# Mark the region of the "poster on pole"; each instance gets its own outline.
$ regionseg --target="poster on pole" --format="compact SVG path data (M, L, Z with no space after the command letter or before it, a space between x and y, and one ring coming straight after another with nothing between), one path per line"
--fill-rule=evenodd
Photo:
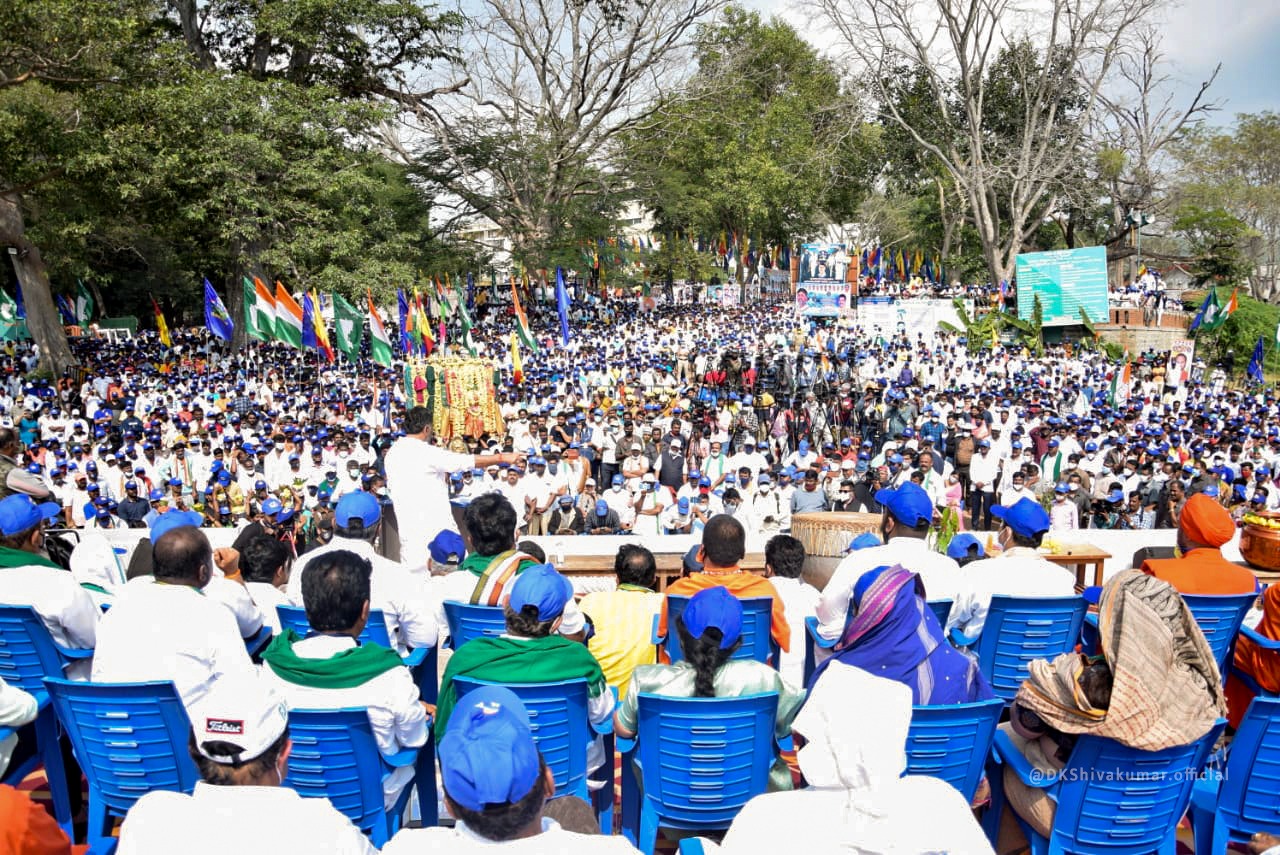
M850 260L843 244L821 243L802 244L802 249L795 297L797 314L802 317L838 317L849 312L851 291L847 276Z
M1179 339L1172 342L1165 378L1165 386L1177 389L1185 385L1190 378L1193 362L1194 349L1195 345L1193 339Z
M1034 311L1034 299L1039 296L1044 326L1063 326L1081 323L1080 312L1082 307L1092 323L1106 323L1109 319L1106 256L1106 247L1089 247L1078 249L1019 254L1016 259L1017 306L1019 318L1030 319Z

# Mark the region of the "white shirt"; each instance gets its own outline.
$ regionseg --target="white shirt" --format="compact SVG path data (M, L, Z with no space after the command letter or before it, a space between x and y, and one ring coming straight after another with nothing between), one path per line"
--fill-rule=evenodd
M432 602L423 578L413 576L405 566L378 555L369 542L335 536L329 544L304 554L292 571L286 587L286 596L294 605L303 606L302 585L303 575L310 563L320 556L339 550L350 551L370 561L373 569L370 582L370 607L382 610L390 638L397 651L403 656L411 648L434 647L439 635Z
M983 491L992 491L995 487L995 482L999 469L1000 460L993 449L987 449L985 457L979 448L972 457L969 466L971 483L980 484Z
M836 568L822 592L816 608L819 624L818 633L822 638L831 640L838 639L844 630L854 586L861 575L877 567L900 564L906 569L919 575L924 585L927 598L933 600L954 598L961 587L961 572L957 563L946 555L933 551L924 539L905 537L891 537L887 544L855 551L845 557Z
M791 635L789 651L781 654L780 675L791 685L801 687L805 685L803 670L805 655L805 618L815 615L820 594L818 590L801 579L775 576L769 578L783 604Z
M982 632L992 596L999 595L1021 597L1051 597L1070 596L1075 593L1075 579L1071 572L1046 560L1034 548L1014 547L1005 550L1000 556L976 561L966 565L962 573L960 589L956 594L946 629L959 628L962 634L973 638Z
M268 583L252 582L246 582L245 587L248 593L260 610L262 614L264 624L270 627L273 635L281 634L281 627L276 607L280 605L292 605L285 592Z
M220 602L191 587L160 583L147 576L130 581L120 590L111 609L101 620L92 672L94 682L125 682L172 681L187 708L204 697L215 679L231 673L254 674L254 670L231 612Z
M428 544L443 530L456 530L448 495L447 477L452 472L475 467L474 455L457 453L430 444L415 437L406 436L398 439L388 451L384 460L388 491L395 508L402 548L402 561L407 566L426 566L428 556Z
M213 600L220 602L230 610L236 621L238 632L242 638L250 638L260 630L265 620L261 610L243 585L222 575L220 570L215 568L211 579L203 590L204 594Z
M120 833L118 855L168 855L180 849L186 855L225 855L232 852L268 852L274 855L310 855L321 852L337 855L374 855L377 851L363 833L325 799L304 798L287 787L217 786L197 781L192 795L158 790L142 796L129 812Z
M488 855L500 850L504 855L632 855L638 851L624 837L580 834L564 830L552 819L543 816L541 833L531 837L500 842L481 837L460 821L452 828L439 827L401 830L381 850L384 855L420 855L424 853L448 853L452 855L467 855L472 852Z
M34 721L38 713L38 703L33 695L0 679L0 726L16 728ZM4 775L18 740L17 734L13 733L8 737L0 741L0 776Z
M33 607L57 644L68 648L91 649L97 646L99 625L101 612L87 591L80 586L71 573L50 567L32 564L27 566L0 569L0 602L9 605L28 605ZM72 662L65 675L71 679L88 679L89 660Z
M407 747L423 746L429 736L425 710L419 702L420 693L409 670L404 667L392 668L357 686L346 688L317 688L289 682L278 676L268 664L261 668L263 679L273 683L291 709L336 709L364 706L380 753L388 755ZM342 651L356 647L355 640L347 636L316 635L293 644L295 655L307 659L327 659ZM403 787L413 778L412 766L397 769L383 781L385 802L392 806Z

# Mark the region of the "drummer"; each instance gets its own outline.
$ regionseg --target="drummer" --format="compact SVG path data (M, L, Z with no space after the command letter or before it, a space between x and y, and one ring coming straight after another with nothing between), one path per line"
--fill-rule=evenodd
M816 611L819 622L818 632L824 639L837 640L843 632L854 585L864 572L878 567L899 565L919 576L924 585L927 598L933 600L954 598L961 581L959 565L951 557L931 550L927 542L934 515L934 504L928 493L915 483L909 482L896 489L881 489L874 497L883 508L881 523L882 545L850 552L835 569L819 600Z

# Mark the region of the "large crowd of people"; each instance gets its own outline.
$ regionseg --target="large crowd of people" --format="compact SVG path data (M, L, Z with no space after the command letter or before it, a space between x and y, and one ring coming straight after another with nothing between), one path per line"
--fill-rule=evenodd
M242 741L196 727L191 749L203 781L190 797L158 793L141 800L122 828L121 853L171 851L174 834L202 811L236 810L250 825L305 824L308 832L279 851L368 851L335 815L279 794L253 795L284 781L289 729L277 709L367 707L380 751L389 754L436 739L452 832L407 830L384 850L399 853L545 835L543 852L597 849L554 801L514 695L457 694L458 677L496 682L587 680L589 719L634 735L638 693L704 697L776 692L776 735L803 734L799 765L810 789L782 798L798 775L775 755L770 794L751 804L722 844L746 853L785 816L802 815L815 846L852 843L864 851L988 850L970 813L923 782L897 779L909 705L956 704L992 697L986 676L948 637L978 638L992 595L1071 596L1075 580L1040 554L1045 539L1080 529L1175 529L1184 557L1152 562L1108 582L1102 602L1148 603L1168 624L1189 620L1175 593L1250 593L1254 577L1219 554L1245 514L1280 510L1280 407L1271 391L1230 387L1226 373L1197 362L1175 373L1166 354L1140 354L1121 383L1121 365L1082 345L1052 345L1038 358L1018 343L979 344L941 331L863 328L850 317L822 325L799 321L788 303L730 308L585 300L571 306L565 343L552 306L529 306L540 347L512 366L513 314L505 302L478 300L470 337L438 345L494 361L501 430L439 441L430 409L415 404L402 372L257 342L233 351L200 329L174 330L172 348L147 333L126 341L73 340L80 368L40 378L31 346L8 343L0 365L0 604L33 605L58 645L94 651L67 675L106 682L171 680L197 726L205 713L245 723ZM1080 661L1101 685L1091 707L1147 703L1110 690L1132 680L1182 693L1181 708L1132 712L1178 718L1151 747L1189 743L1251 696L1232 684L1223 696L1215 663L1181 631L1164 634L1103 624L1125 642L1090 659L1045 664L1013 707L1012 732L1036 762L1062 767L1083 714L1049 716L1040 703ZM443 667L438 705L424 702L400 655L447 638L446 601L504 607L507 633L464 644ZM798 513L876 514L880 532L856 540L821 592L803 581L804 545L790 534ZM582 597L528 535L628 535L614 566L618 587ZM779 653L775 668L730 658L742 635L742 598L773 598L770 633ZM683 614L669 616L652 552L664 534L695 537L684 576L665 592L690 598ZM1038 830L1053 825L1044 797L1008 786L1011 806ZM0 681L0 727L32 720L29 697ZM830 651L805 684L802 624L810 616ZM1280 669L1243 643L1238 655L1265 690L1280 690ZM883 699L863 726L844 731L838 717L852 696ZM931 830L908 827L913 799L937 797L939 823ZM0 768L32 753L30 726L0 744ZM372 608L384 616L391 649L358 642ZM304 637L280 625L277 605L303 607L313 632ZM767 544L764 576L742 569L748 533ZM649 638L653 630L678 640L684 659L659 663ZM147 537L145 561L121 566L127 528ZM1280 635L1280 601L1266 597L1260 630ZM256 838L239 827L210 836L210 847ZM387 808L401 803L406 777L385 780ZM1151 664L1161 644L1179 664L1159 675ZM927 603L951 598L951 616L938 620ZM949 549L934 549L939 528L952 535ZM607 762L598 739L588 762Z

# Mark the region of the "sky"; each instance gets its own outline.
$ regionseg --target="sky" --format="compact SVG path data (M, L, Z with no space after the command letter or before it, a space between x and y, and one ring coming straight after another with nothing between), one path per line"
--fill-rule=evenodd
M1192 96L1220 61L1223 66L1210 92L1211 99L1219 103L1221 109L1209 118L1213 124L1230 124L1238 112L1280 111L1280 3L1275 0L1183 0L1164 12L1164 52L1170 63L1169 73L1184 101ZM790 23L821 50L831 47L830 39L824 44L823 33L811 10L803 9L793 0L741 0L741 4L765 15L777 15Z

